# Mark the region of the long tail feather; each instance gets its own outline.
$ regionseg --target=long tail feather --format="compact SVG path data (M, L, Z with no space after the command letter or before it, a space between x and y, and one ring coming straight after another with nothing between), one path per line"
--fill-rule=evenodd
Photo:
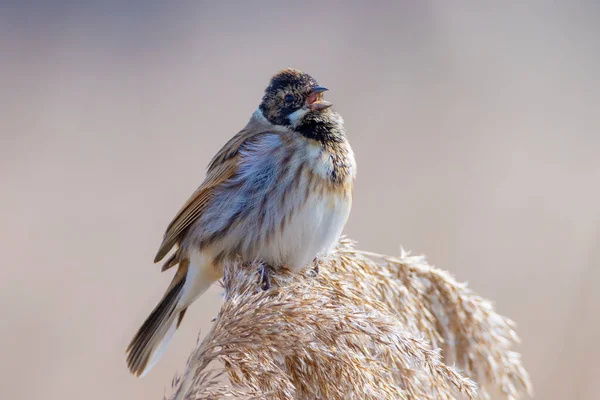
M182 296L184 285L186 280L185 275L177 284L173 285L143 324L134 337L127 349L127 363L128 367L133 374L137 376L144 376L159 359L170 341L181 320L183 310L177 310L177 306Z

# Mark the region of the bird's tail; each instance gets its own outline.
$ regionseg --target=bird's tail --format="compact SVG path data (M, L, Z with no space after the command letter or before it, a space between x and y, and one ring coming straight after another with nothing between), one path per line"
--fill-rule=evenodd
M172 284L163 298L154 309L133 338L127 349L127 364L130 371L137 376L144 376L154 365L159 360L179 325L187 309L180 306L186 280L186 276L184 274L177 283Z

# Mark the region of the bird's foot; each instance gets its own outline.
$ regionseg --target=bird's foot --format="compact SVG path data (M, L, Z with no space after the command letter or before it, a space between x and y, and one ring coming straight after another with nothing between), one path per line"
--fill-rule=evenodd
M319 261L316 257L313 261L313 265L311 270L312 274L310 274L314 277L317 277L319 274Z
M259 282L263 291L265 291L269 290L271 286L270 281L270 270L272 268L268 265L264 264L259 268L260 276Z
M316 277L317 276L319 275L319 264L317 263L315 263L313 269L313 271Z

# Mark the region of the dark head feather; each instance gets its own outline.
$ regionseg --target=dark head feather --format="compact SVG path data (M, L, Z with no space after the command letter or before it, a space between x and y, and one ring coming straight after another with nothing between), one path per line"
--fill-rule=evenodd
M307 74L295 69L287 68L274 75L265 91L260 107L259 107L264 116L272 123L276 125L290 125L289 115L294 112L303 107L306 99L310 94L313 88L319 85L314 78Z

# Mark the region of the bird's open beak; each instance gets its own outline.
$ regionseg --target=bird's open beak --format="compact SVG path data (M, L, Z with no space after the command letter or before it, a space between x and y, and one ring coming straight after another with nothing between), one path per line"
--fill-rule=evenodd
M328 91L328 89L321 86L317 86L313 88L311 93L306 100L306 104L310 109L312 111L321 111L326 109L332 106L330 102L323 100L323 92Z

